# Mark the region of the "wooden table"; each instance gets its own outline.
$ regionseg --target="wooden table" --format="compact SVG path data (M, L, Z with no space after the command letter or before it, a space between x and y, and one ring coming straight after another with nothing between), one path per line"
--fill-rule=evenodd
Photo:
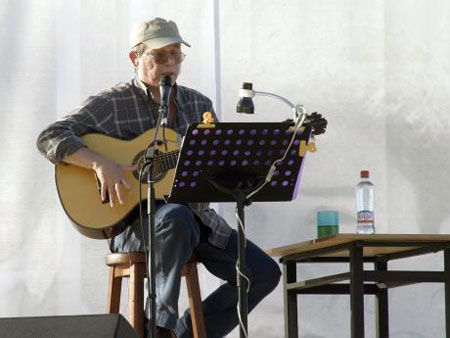
M347 234L338 234L282 247L267 250L268 255L279 257L283 265L284 302L285 314L285 337L294 338L299 337L298 329L297 298L299 294L350 294L351 324L351 338L364 338L364 294L375 295L376 299L377 333L378 338L389 338L388 288L427 282L438 282L445 283L445 303L446 337L450 338L450 235L426 234L377 234L369 235ZM432 253L444 251L444 271L422 271L388 270L388 261ZM302 281L297 281L296 263L348 263L350 271ZM374 263L374 270L364 270L364 262Z

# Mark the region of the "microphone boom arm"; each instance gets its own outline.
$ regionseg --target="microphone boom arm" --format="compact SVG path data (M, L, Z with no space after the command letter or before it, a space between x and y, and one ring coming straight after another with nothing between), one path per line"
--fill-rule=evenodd
M273 98L277 99L287 104L291 109L294 114L294 121L295 121L299 118L300 114L304 114L305 110L303 106L304 105L294 105L292 102L285 98L279 95L267 92L253 90L255 95L272 97Z
M290 106L291 109L295 110L295 105L293 105L290 101L283 97L279 95L267 92L259 91L253 90L255 91L253 91L255 95L266 96L268 96L279 100L285 103Z
M306 114L303 105L295 105L287 99L279 95L268 92L260 91L253 90L252 83L247 83L243 82L243 88L240 89L239 92L241 99L246 98L252 98L255 96L265 96L273 98L283 102L289 106L294 114L294 118L293 119L296 123L300 121L305 114ZM244 110L240 110L240 101L238 104L237 112L245 112ZM253 103L251 103L251 104L253 108ZM250 112L253 113L253 110Z

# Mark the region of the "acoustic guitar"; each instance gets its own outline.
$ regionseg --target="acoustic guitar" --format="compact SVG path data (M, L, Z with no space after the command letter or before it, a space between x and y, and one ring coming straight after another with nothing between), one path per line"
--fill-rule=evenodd
M114 207L110 207L109 203L101 200L99 183L93 170L61 162L56 165L55 177L59 198L66 213L78 231L88 237L97 239L110 238L121 232L137 214L139 202L139 171L143 164L143 157L145 149L154 137L155 129L150 129L133 140L122 140L100 134L87 134L81 137L87 147L113 161L117 163L128 165L139 163L139 169L134 172L127 172L126 177L132 186L132 192L130 196L124 188L125 201L123 205L115 203ZM179 135L171 129L165 128L167 143L158 145L158 154L154 156L155 170L155 193L156 199L161 200L170 193L172 183L179 152ZM147 199L147 178L141 186L142 198Z

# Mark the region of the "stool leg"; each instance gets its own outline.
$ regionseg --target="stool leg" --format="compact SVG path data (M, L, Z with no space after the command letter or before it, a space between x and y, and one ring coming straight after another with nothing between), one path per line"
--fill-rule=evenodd
M140 337L144 337L144 322L143 318L144 314L144 299L143 301L144 293L144 264L133 264L130 268L130 275L129 298L129 317L131 326L136 330Z
M116 277L115 274L116 270L115 266L110 268L109 287L107 299L107 307L106 312L109 313L119 313L120 301L121 287L122 277Z
M202 306L200 289L199 284L198 277L197 262L188 262L185 267L185 275L187 286L190 305L192 325L194 338L206 338L206 331L204 323L203 311Z

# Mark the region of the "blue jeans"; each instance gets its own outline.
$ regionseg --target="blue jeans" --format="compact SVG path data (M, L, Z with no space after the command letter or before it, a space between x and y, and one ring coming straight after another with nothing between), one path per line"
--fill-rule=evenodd
M223 337L238 325L237 308L236 266L238 242L236 231L233 231L224 250L208 243L208 235L211 230L197 219L188 207L178 204L158 204L155 215L156 253L155 261L156 269L156 325L176 330L178 338L192 337L191 317L188 309L181 318L178 318L178 302L181 279L181 270L194 252L198 260L214 275L226 281L203 301L203 309L206 329L208 338ZM246 255L247 275L250 280L250 288L248 296L248 307L250 311L267 295L276 287L279 281L281 274L278 264L253 243L247 240ZM142 252L144 248L144 243L138 220L121 234L115 237L111 244L111 249L116 252ZM147 221L144 220L144 235L147 239Z

